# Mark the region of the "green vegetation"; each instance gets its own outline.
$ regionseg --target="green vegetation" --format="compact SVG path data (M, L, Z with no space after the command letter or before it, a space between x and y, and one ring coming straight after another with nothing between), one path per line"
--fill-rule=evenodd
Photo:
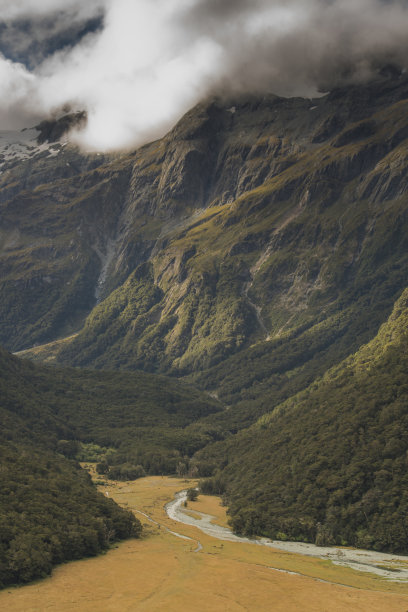
M408 445L408 388L406 377L408 362L408 289L396 304L392 315L373 340L300 393L281 404L250 428L241 432L226 442L221 442L198 453L196 461L212 462L224 468L202 485L203 491L221 493L226 490L232 527L237 531L249 535L263 535L276 539L312 541L320 545L341 544L394 552L408 553L407 449Z
M125 259L129 274L115 275L117 289L106 294L103 302L93 309L80 333L60 349L56 358L61 364L100 368L137 369L188 377L193 383L216 393L228 403L245 402L238 407L237 426L242 426L310 383L317 376L371 339L390 313L394 302L408 283L407 224L404 170L406 159L406 101L398 101L383 83L368 102L366 90L344 90L344 96L316 101L316 112L311 113L308 101L274 99L238 104L233 123L226 122L225 109L216 103L192 111L165 139L138 152L132 186L142 190L132 205L133 228L120 249L136 257L137 266ZM186 161L190 153L199 155L210 146L213 168L202 170L212 188L203 202L202 190ZM320 126L335 113L343 114L336 133L321 139ZM153 219L161 233L152 251L140 251L138 245L154 239L151 227ZM273 390L268 406L261 398L262 387ZM217 122L209 124L210 113L217 113ZM171 212L171 221L164 218L164 206ZM405 94L406 82L401 85L401 95Z
M197 432L194 436L186 431L187 425L222 409L221 404L188 384L164 377L145 373L98 372L38 367L28 362L20 361L0 351L0 357L4 367L0 376L1 406L4 424L2 436L18 441L22 435L31 440L37 439L49 447L79 458L90 459L85 450L90 442L97 445L93 450L96 460L104 459L111 465L130 463L137 465L142 464L147 473L174 473L178 462L186 455L190 455L213 439L210 434ZM84 442L86 447L72 449L62 441ZM100 452L95 456L98 446Z
M55 564L88 556L93 556L105 550L115 541L141 535L141 525L131 512L123 510L112 501L96 491L88 474L75 463L48 451L27 444L1 443L0 454L2 472L0 495L0 586L24 583L48 575Z
M314 101L271 97L234 100L235 113L219 99L206 102L189 112L166 137L131 154L112 157L83 156L68 147L57 160L33 159L10 167L0 178L0 341L15 350L54 339L43 351L34 347L30 352L62 366L92 367L95 371L35 367L0 352L0 412L3 425L0 437L10 453L20 444L54 456L75 477L74 459L93 459L101 477L121 480L151 474L188 474L202 478L201 491L226 496L234 529L241 532L325 543L339 543L408 552L406 515L407 389L405 385L407 325L406 294L397 302L408 284L407 145L408 80L404 78L338 91ZM54 558L44 538L44 558Z
M198 490L195 488L189 488L187 491L187 500L190 501L196 501L198 497Z
M0 344L12 350L19 350L73 333L81 327L85 317L95 304L95 293L105 244L100 242L100 236L111 231L111 224L107 217L118 213L121 207L116 195L128 181L131 159L127 155L111 161L103 156L84 156L72 148L66 147L53 157L39 156L12 164L0 177Z
M0 586L28 581L48 574L54 564L96 554L106 549L113 541L140 535L141 525L136 518L96 491L87 473L79 467L75 459L97 460L107 469L97 469L101 473L116 479L134 479L145 475L145 470L140 461L132 462L133 456L141 456L147 471L154 473L173 472L185 455L201 447L209 438L191 438L183 429L187 424L221 408L217 403L188 385L149 374L125 374L49 369L19 360L0 349L0 417L2 424L0 435L1 480L0 503Z

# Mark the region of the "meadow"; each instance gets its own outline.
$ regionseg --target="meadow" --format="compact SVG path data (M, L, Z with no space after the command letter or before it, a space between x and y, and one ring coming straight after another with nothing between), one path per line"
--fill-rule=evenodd
M123 542L97 558L68 563L55 569L51 577L24 587L7 589L0 593L0 609L10 612L73 612L112 612L193 610L214 612L247 610L254 611L272 610L278 612L338 612L343 610L363 612L406 612L408 608L408 585L384 580L369 574L335 566L328 562L313 558L236 542L222 542L204 534L196 528L169 520L163 506L173 498L176 492L195 485L195 481L168 477L145 477L132 482L114 482L99 484L100 490L126 508L130 508L143 523L144 533L141 539ZM225 525L227 517L225 509L218 498L200 496L197 502L188 502L187 510L191 512L199 511L215 515L217 523ZM197 553L198 541L203 548Z

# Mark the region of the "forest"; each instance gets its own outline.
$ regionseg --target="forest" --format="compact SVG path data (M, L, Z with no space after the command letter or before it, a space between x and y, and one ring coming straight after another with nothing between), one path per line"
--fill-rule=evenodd
M91 452L114 458L115 469L126 478L136 477L134 462L141 456L150 473L173 473L184 454L189 451L188 444L194 445L183 433L183 427L195 419L221 409L217 402L188 385L147 374L129 374L88 372L41 367L18 359L0 348L0 461L1 465L0 492L0 586L23 583L48 575L55 564L97 554L106 550L116 541L131 537L140 537L142 525L135 516L98 492L87 472L80 467L78 459L88 459Z
M198 452L194 460L207 466L212 460L214 475L201 484L205 492L223 494L228 505L231 525L236 532L248 535L262 535L275 539L307 541L322 545L346 545L407 554L408 550L408 455L408 384L406 378L408 362L408 293L406 290L396 304L393 313L374 339L309 386L260 418L257 423L223 442L219 442Z

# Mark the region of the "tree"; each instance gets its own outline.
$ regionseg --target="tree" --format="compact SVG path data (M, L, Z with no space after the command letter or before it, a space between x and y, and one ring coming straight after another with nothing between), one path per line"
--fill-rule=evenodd
M188 501L196 501L198 496L198 490L195 488L189 488L187 491L187 497Z

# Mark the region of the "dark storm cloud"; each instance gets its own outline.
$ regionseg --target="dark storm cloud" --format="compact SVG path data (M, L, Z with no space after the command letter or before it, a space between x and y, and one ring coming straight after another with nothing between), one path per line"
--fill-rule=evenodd
M87 34L94 33L102 29L103 25L103 14L84 20L76 20L74 16L61 11L46 17L22 18L8 22L0 21L0 52L7 58L25 65L28 69L33 69L48 57L63 48L71 48L77 45Z
M284 94L306 94L311 91L325 89L341 83L370 78L385 63L396 63L405 67L408 57L408 2L403 0L280 0L201 0L184 16L186 29L190 36L210 34L218 43L228 48L221 79L225 86L241 90L272 90Z
M0 122L19 115L50 111L67 102L88 110L89 122L81 141L95 148L116 148L142 142L161 133L192 105L205 95L228 91L273 92L285 95L312 95L340 84L370 79L386 64L396 64L404 68L408 63L408 0L89 0L85 3L78 0L16 0L12 3L0 0L0 14L7 27L2 30L3 54L15 61L0 58L0 80L4 93L0 101ZM24 62L28 69L14 61Z

